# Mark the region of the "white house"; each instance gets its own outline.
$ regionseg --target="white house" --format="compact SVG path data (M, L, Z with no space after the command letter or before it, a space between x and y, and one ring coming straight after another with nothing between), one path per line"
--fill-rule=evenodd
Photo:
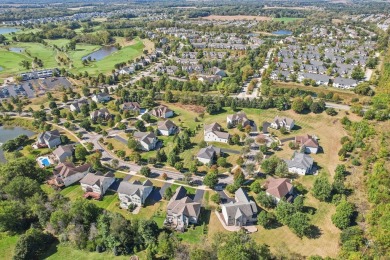
M340 77L336 77L333 81L333 87L345 89L352 89L356 87L358 82L356 80L352 79L344 78Z
M219 157L221 153L221 149L217 147L210 145L210 146L200 149L200 150L197 155L197 159L204 164L209 164L215 161L218 155Z
M133 182L132 183L124 181L121 182L118 189L118 194L120 201L120 207L125 208L123 209L128 209L129 205L132 204L139 206L143 205L153 189L153 183L148 180L147 180L142 183L137 180Z
M88 197L90 196L94 198L99 199L104 196L104 195L109 187L115 182L115 178L113 174L111 173L107 173L104 175L100 175L100 173L95 174L93 173L88 173L85 177L80 180L80 183L82 187L82 190L85 192L84 197Z
M221 126L217 123L212 123L212 124L204 126L204 141L228 143L230 137L229 133L220 131L222 130Z
M106 93L97 93L99 94L94 94L91 99L97 103L101 103L110 101L110 95Z
M81 106L85 104L88 105L88 103L87 99L80 99L80 100L73 102L69 107L72 112L80 112L80 110Z
M156 136L153 132L135 132L133 135L134 138L139 142L143 149L144 150L149 151L155 149L158 140Z
M275 129L278 129L285 126L286 130L291 131L293 128L295 124L295 120L291 119L292 118L282 117L276 116L270 126L271 127Z
M160 106L155 108L150 112L153 116L163 118L168 118L173 117L174 112L167 107L165 106Z
M292 159L290 160L284 160L287 164L289 173L295 173L301 175L305 175L311 172L313 165L314 162L312 158L308 155L301 153L299 153L295 152Z
M175 193L170 200L167 206L167 213L166 218L164 222L165 225L168 225L176 229L176 230L183 231L187 228L190 223L195 224L198 222L201 206L201 204L192 200L192 199L187 196L187 192L184 187L180 186L181 187L177 188Z
M235 200L225 204L222 204L221 207L223 219L227 226L239 226L239 227L248 225L253 223L257 221L257 215L258 211L256 203L248 198L247 194L245 192L241 187L235 193Z
M319 149L319 145L317 139L310 135L306 135L302 136L296 136L295 139L295 143L301 146L301 149L306 153L311 153L315 154L317 153Z
M157 128L161 135L168 136L176 133L178 129L178 128L171 120L168 120L164 121L159 121L158 124Z
M73 163L69 162L65 162L58 164L55 168L53 172L54 177L50 180L49 179L49 184L59 187L65 186L66 187L73 184L81 179L86 176L89 171L90 167L90 164L86 164L79 166L75 166Z

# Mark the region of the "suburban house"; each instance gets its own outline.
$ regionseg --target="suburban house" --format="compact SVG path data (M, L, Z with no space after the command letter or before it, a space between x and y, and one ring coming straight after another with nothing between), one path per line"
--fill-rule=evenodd
M206 164L210 164L214 162L215 162L216 158L221 155L221 149L217 147L210 145L210 146L200 149L200 150L197 155L197 158L201 163Z
M313 81L317 84L315 85L323 85L327 86L328 85L331 78L329 76L320 74L310 73L303 73L299 75L297 79L298 79L299 82L301 82L306 79L308 79Z
M73 153L74 150L72 145L65 145L63 146L59 146L53 151L53 155L55 159L58 163L62 163L72 159Z
M54 130L52 131L46 131L38 135L37 139L37 143L36 143L39 148L44 147L53 148L61 144L61 138L60 134L58 130Z
M257 221L257 215L258 211L257 206L255 202L249 199L245 191L240 187L235 193L235 200L225 204L221 204L222 215L226 225L229 226L243 226L251 224Z
M168 118L173 117L174 112L167 107L162 105L155 108L150 112L153 116L163 118Z
M269 196L273 197L277 204L280 200L284 199L289 202L292 202L293 198L293 185L292 185L290 180L285 178L275 178L271 177L266 180L264 187L265 189L266 187L266 194Z
M278 129L284 127L287 129L285 130L291 131L293 128L295 124L295 122L293 119L285 117L282 117L276 116L270 126L271 127L275 129Z
M244 112L241 111L237 113L232 115L228 115L227 118L227 124L232 126L236 126L239 124L240 124L244 127L248 125L250 125L250 120L249 120Z
M80 112L80 110L81 106L85 104L86 105L88 105L88 100L86 99L83 99L76 101L72 103L69 107L69 109L73 112Z
M121 105L121 109L124 111L130 111L139 113L140 112L140 108L141 108L139 103L137 102L126 102Z
M318 152L319 146L317 139L310 135L306 135L302 136L296 136L295 139L295 143L299 145L300 145L301 149L306 153L312 153L316 154Z
M153 132L135 132L133 135L134 138L139 142L142 147L143 150L149 151L155 149L158 140L156 136Z
M95 174L94 173L90 173L86 174L86 176L80 180L80 183L83 191L85 192L84 197L86 198L91 197L95 199L99 199L103 197L109 187L115 182L115 175L109 172L103 175L99 172Z
M130 205L130 204L134 204L138 206L142 206L145 202L148 196L149 196L153 189L153 185L151 181L150 180L146 180L142 183L137 180L133 182L132 183L124 181L121 182L118 189L118 194L120 201L120 207L121 207L127 210Z
M289 172L291 173L295 173L300 175L304 175L309 173L311 172L314 161L313 160L310 156L303 153L294 152L293 158L290 160L284 160L287 164Z
M357 81L353 79L344 78L340 77L336 77L333 81L333 87L345 89L351 89L356 87L357 85Z
M80 166L76 166L71 162L63 162L65 163L61 163L56 166L53 172L54 178L50 180L49 179L49 184L59 187L65 186L66 187L73 184L81 179L86 176L89 171L90 167L90 164L84 164Z
M176 133L178 129L178 128L171 120L168 120L164 121L159 121L158 124L157 128L161 135L168 136Z
M97 93L99 94L94 94L91 99L97 103L102 103L110 101L110 95L106 93Z
M112 118L112 115L110 113L107 108L103 108L96 110L90 113L90 116L91 120L97 120L98 118L102 118L104 120L108 120Z
M230 137L229 133L225 132L221 132L222 128L218 123L212 123L212 124L204 126L204 141L228 143Z
M164 222L165 225L170 226L178 230L183 232L187 228L190 223L195 224L198 222L198 218L200 213L201 204L192 200L192 199L187 196L187 190L181 186L177 188L175 193L170 200L167 206L167 214L166 218Z

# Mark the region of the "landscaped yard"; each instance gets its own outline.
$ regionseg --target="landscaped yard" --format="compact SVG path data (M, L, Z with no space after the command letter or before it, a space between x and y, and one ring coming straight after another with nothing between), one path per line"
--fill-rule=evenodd
M13 254L16 243L19 238L19 235L10 235L6 233L0 233L0 259L5 259L3 260L12 259Z

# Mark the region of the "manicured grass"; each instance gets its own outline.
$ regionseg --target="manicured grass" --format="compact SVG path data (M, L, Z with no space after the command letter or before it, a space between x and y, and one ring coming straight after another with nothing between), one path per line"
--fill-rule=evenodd
M137 39L135 44L128 46L124 47L101 60L91 63L85 67L82 64L82 57L100 48L96 48L96 46L90 46L88 47L84 46L81 52L77 51L71 55L74 67L71 71L77 73L81 71L87 71L91 75L96 75L100 73L107 73L114 69L115 64L132 60L141 55L143 50L144 46L141 40ZM91 50L86 54L86 49Z
M42 257L42 259L59 260L67 259L80 260L103 260L110 259L121 260L125 260L130 258L130 256L116 256L110 251L102 253L83 251L85 250L80 250L72 246L65 243L58 244L53 244L49 249Z
M282 18L273 18L273 21L275 21L287 23L292 22L298 20L303 20L303 18L286 17L285 17L280 17Z
M31 62L33 60L29 57L28 57L21 53L16 53L5 50L7 49L0 48L0 67L2 67L2 70L0 70L0 78L4 78L26 71L23 67L19 65L21 61L26 60L27 60Z
M19 239L19 235L10 235L6 233L0 233L0 259L4 259L4 260L8 259L12 259L14 251L14 249L18 239Z

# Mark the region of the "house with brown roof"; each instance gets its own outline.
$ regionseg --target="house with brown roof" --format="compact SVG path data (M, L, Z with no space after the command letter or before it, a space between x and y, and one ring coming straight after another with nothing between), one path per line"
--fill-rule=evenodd
M300 145L301 149L306 153L312 153L316 154L318 152L319 146L317 139L310 135L306 135L302 136L296 136L295 139L295 143L299 145Z
M157 127L158 130L160 134L164 136L168 136L174 134L178 131L178 128L175 124L175 123L170 120L166 120L164 121L159 121Z
M162 106L157 107L152 110L151 110L150 114L151 114L156 117L163 118L168 118L173 117L173 111L166 106L160 105Z
M90 113L90 116L91 120L97 120L98 118L102 118L104 120L108 120L112 118L112 115L110 113L107 108L103 108L96 110Z
M95 174L93 173L89 173L83 178L80 181L81 186L83 191L85 192L84 197L91 197L97 199L99 199L104 196L104 195L109 187L114 183L115 179L115 178L114 174L110 173L110 172L103 175L99 172Z
M204 126L204 141L218 142L227 143L229 142L230 137L229 133L225 132L222 131L222 126L217 123L212 123L212 124Z
M273 197L277 204L280 200L285 199L289 202L293 200L293 185L292 185L290 180L285 178L275 178L272 177L268 178L264 186L266 189L266 194L269 196Z
M170 200L167 206L167 215L164 224L182 232L187 228L189 224L195 224L198 222L201 206L201 204L192 200L192 199L187 196L187 192L184 187L180 186L181 187L177 188L175 193Z
M141 108L139 103L137 102L126 102L124 103L120 106L123 111L130 111L134 112L139 113Z
M75 166L72 162L63 162L56 166L53 172L54 178L52 178L49 182L49 184L59 187L65 186L66 187L71 185L80 180L84 177L86 176L90 169L90 164L84 164L79 166Z
M236 226L240 227L255 223L257 221L257 217L258 209L256 203L252 200L249 199L245 191L240 187L235 193L235 202L231 201L228 203L221 205L222 214L224 222L228 226Z

